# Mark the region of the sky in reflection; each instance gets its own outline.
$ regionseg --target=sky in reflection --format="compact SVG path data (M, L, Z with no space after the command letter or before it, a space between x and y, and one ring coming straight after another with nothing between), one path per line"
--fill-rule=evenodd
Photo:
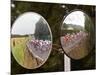
M20 16L19 17L15 22L13 25L11 34L16 35L21 35L34 34L35 32L35 25L39 20L41 17L41 16L37 14L32 12L27 12L29 13L25 13Z
M79 25L83 27L84 27L85 19L84 13L80 11L77 11L73 12L66 17L64 21L64 23L68 24Z

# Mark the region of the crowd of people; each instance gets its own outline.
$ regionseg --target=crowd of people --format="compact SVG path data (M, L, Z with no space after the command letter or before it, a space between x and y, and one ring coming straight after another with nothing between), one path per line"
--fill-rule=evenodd
M71 33L66 34L66 35L61 37L61 40L62 46L69 46L75 43L76 42L78 42L82 40L82 38L87 37L88 33L81 31L80 32L69 34Z
M33 39L29 40L29 43L32 49L33 48L35 50L43 52L51 49L51 41L47 40L40 40L36 39Z

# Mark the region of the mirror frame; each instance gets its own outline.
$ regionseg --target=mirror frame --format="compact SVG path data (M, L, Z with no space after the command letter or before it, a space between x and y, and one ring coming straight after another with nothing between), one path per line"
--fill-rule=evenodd
M63 17L62 21L60 25L60 44L63 51L65 55L69 57L71 60L76 60L74 61L85 59L87 56L88 58L88 55L92 53L93 49L92 48L94 47L92 47L90 52L89 53L89 54L84 57L79 59L75 59L69 56L65 51L61 43L61 36L62 32L61 28L63 24L64 21L68 15L76 11L80 11L86 14L90 19L92 26L92 28L94 28L94 24L89 14L85 11L81 9L74 9L70 11L65 13L65 15ZM95 45L94 42L93 45Z
M16 19L13 21L13 23L11 24L10 36L11 36L10 41L11 41L12 38L12 33L11 32L12 32L12 29L17 19L18 20L21 16L25 15L26 13L33 13L34 14L34 13L40 16L46 22L48 29L50 33L50 36L51 36L51 44L53 44L53 36L52 36L52 31L51 31L51 28L47 20L43 17L44 16L36 12L31 12L29 11L29 12L24 12L24 13L22 13L16 17ZM16 60L15 56L13 55L13 53L12 53L12 48L10 43L10 50L11 50L11 54L12 54L12 56L11 57L13 56L15 62L22 67L27 69L36 69L44 65L50 56L50 55L52 51L52 45L51 45L51 48L50 51L48 52L48 55L47 57L46 60L41 63L40 65L37 66L37 67L34 67L34 68L27 68L27 66L25 66L18 62L18 60ZM11 42L10 42L11 43Z

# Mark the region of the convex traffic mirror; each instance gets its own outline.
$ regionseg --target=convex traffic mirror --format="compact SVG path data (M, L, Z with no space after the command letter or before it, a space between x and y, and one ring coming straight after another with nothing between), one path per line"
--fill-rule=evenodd
M18 17L15 21L12 26L11 35L11 50L14 57L17 62L18 63L25 68L30 69L34 69L39 67L43 65L47 60L51 52L52 44L52 37L51 30L48 23L47 22L42 16L34 12L27 12L23 14Z
M93 49L91 49L93 46L92 41L93 39L91 35L93 35L93 32L92 34L94 27L93 29L93 24L90 17L85 13L81 11L77 11L79 10L75 11L74 11L69 14L66 16L64 18L63 22L61 26L61 35L60 39L62 47L66 55L67 55L71 58L77 60L81 59L88 55L91 51Z

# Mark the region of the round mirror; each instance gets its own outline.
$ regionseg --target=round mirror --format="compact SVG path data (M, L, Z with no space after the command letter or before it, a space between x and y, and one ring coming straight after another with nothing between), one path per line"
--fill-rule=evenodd
M88 15L81 11L74 11L69 14L70 15L65 16L64 20L61 27L61 36L60 38L62 47L66 55L67 55L71 58L77 60L81 59L88 55L92 49L94 41L93 43L93 36L94 30L92 22Z
M12 26L11 35L11 50L14 57L17 62L18 63L25 68L29 69L33 69L37 68L41 66L45 63L49 56L51 51L52 45L52 37L51 30L46 20L40 15L36 13L32 12L28 12L26 13L25 13L18 17L15 21Z

